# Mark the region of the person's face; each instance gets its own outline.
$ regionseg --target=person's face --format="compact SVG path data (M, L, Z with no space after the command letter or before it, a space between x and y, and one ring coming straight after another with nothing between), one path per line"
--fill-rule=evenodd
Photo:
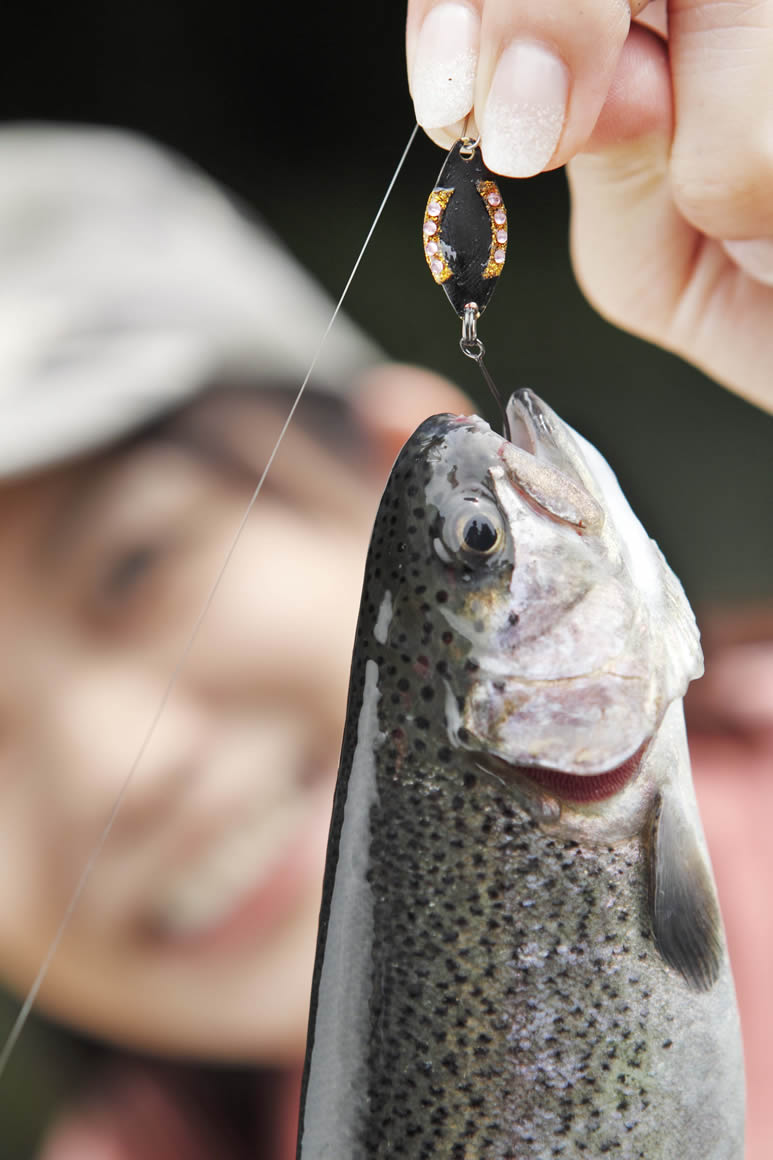
M296 1059L303 1047L328 819L343 720L351 647L366 547L383 473L360 471L292 426L169 699L48 973L41 1005L68 1022L124 1043L166 1052L276 1061ZM227 443L250 471L232 473L187 448L156 441L0 488L0 970L17 994L28 989L155 713L282 421L268 405L251 400L226 414L215 442Z

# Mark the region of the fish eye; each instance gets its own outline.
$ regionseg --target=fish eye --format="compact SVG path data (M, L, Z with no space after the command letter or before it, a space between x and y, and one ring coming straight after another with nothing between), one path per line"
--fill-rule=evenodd
M483 555L489 555L498 544L501 537L501 529L495 527L493 523L486 515L480 514L469 517L462 528L460 538L464 547L472 552Z
M446 518L445 526L447 530L444 537L448 548L454 552L458 552L469 558L484 558L491 557L502 548L505 538L505 531L503 518L496 504L483 497L475 496L467 496L462 499L460 504Z

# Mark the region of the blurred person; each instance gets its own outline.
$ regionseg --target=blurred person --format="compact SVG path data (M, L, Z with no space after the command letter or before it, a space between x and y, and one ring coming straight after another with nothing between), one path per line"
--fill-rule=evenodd
M19 997L28 990L188 638L332 310L330 303L264 230L247 221L205 176L140 139L108 130L35 126L0 130L0 714L1 728L0 976ZM161 1058L248 1065L260 1070L236 1131L230 1104L218 1111L211 1083L169 1064L106 1063L90 1097L53 1129L43 1150L46 1160L293 1155L298 1074L302 1062L327 828L345 707L351 647L365 552L381 488L397 448L426 413L463 407L461 395L432 375L402 367L379 371L377 350L343 319L324 348L314 381L277 458L47 975L39 1007L63 1023L123 1049Z

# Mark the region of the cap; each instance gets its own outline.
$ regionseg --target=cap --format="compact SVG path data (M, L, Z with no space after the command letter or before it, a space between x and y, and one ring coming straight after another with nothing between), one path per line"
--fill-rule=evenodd
M0 478L35 470L100 447L182 404L203 387L220 381L301 382L332 314L333 303L266 228L245 216L215 183L190 164L143 138L116 129L27 124L0 128ZM323 347L314 380L343 391L357 373L383 356L348 320L340 316Z

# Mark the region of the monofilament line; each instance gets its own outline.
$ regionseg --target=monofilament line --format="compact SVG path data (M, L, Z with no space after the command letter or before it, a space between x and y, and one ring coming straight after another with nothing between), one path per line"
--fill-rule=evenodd
M103 829L84 866L44 958L0 1053L0 1079L29 1015L48 970L99 856L109 836L129 786L153 737L165 708L225 574L251 512L301 400L329 334L336 320L418 131L417 123L413 128L327 326L317 346L308 369L231 541L222 564L208 593L187 640L173 668L151 720L111 808Z

